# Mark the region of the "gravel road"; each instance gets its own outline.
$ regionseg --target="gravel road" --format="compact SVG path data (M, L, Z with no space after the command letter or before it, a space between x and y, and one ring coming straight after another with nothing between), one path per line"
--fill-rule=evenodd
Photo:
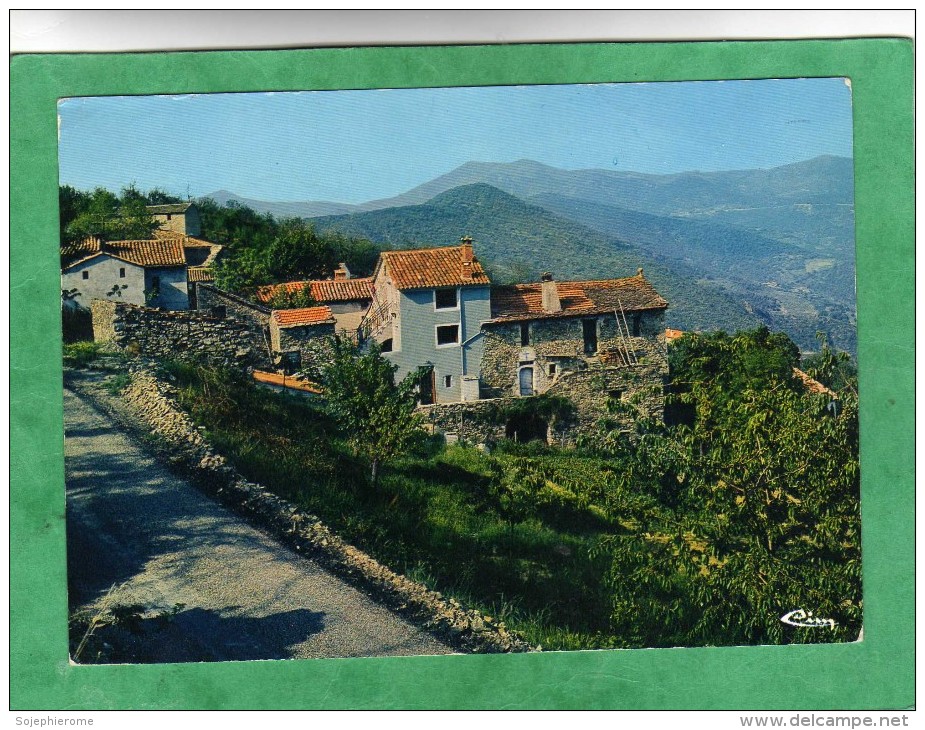
M306 558L295 554L165 469L113 423L69 390L65 390L67 517L69 589L72 608L96 610L102 601L125 606L137 604L140 617L131 634L135 655L152 662L449 654L453 650L400 618ZM168 622L162 616L175 612Z

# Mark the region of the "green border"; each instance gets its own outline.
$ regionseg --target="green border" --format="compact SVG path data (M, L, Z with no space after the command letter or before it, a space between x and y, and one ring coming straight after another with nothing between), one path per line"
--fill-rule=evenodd
M195 708L207 709L400 708L847 709L905 708L913 705L914 531L914 340L913 45L909 39L859 39L828 41L480 46L129 54L17 56L11 60L11 174L11 707L16 709ZM794 77L850 77L855 114L856 204L861 408L865 627L864 642L836 645L555 653L508 656L465 656L137 666L70 666L67 655L57 201L56 99L67 96L277 90Z

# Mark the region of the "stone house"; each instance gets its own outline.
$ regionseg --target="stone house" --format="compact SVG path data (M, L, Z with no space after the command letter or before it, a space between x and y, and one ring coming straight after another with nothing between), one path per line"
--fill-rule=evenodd
M396 377L400 379L411 373L420 375L420 397L422 404L479 400L480 394L479 377L484 345L483 324L491 319L490 280L474 254L471 239L464 239L460 246L382 252L372 275L372 302L359 328L358 342L376 341L382 349L383 356L397 366Z
M373 300L357 334L359 343L378 342L385 357L397 366L396 377L418 373L420 400L435 429L464 438L467 417L476 440L510 437L511 424L497 420L497 407L485 401L549 394L566 398L576 406L571 424L543 423L544 437L569 443L578 432L608 415L629 427L639 417L663 418L665 385L668 375L664 333L664 313L668 305L639 269L635 276L595 281L557 282L547 273L541 282L494 287L473 252L471 239L463 239L461 246L383 252L373 274ZM494 417L470 418L481 411L495 413Z
M281 310L273 310L269 319L269 329L270 345L276 366L280 369L291 373L297 370L307 371L316 375L320 365L326 358L331 339L335 334L336 321L328 305L304 308Z
M156 205L146 206L147 211L158 224L160 229L184 236L201 236L201 218L197 207L192 203L185 203Z
M565 374L586 370L591 366L624 368L664 359L664 313L668 303L653 288L640 269L636 276L612 280L556 282L547 274L540 283L492 287L492 319L484 323L486 343L480 371L483 393L486 397L527 396L546 392L555 386Z

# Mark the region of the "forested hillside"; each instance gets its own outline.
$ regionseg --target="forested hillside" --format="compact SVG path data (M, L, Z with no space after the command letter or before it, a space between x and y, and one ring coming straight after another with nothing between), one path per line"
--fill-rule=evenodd
M671 303L666 317L671 327L683 329L743 329L761 322L760 318L747 311L744 302L726 294L685 265L676 261L669 267L624 241L563 218L487 185L477 184L454 189L440 194L426 204L339 216L315 218L313 222L320 231L332 230L350 236L361 236L390 247L414 247L455 244L463 234L473 236L476 252L496 282L535 281L547 270L560 280L615 278L634 275L640 266L655 286Z

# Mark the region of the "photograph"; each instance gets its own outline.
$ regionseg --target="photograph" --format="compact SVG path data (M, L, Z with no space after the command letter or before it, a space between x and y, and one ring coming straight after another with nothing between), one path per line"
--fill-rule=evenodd
M572 83L180 94L68 96L57 101L58 180L69 657L74 664L137 664L847 643L864 642L852 79L842 75L635 83Z
M111 32L112 52L25 49L10 56L10 707L25 724L89 718L97 711L187 711L470 710L705 712L739 725L812 713L901 711L914 705L914 44L902 37L644 41L533 42L521 34L492 40L392 38L389 45L189 45L173 29L208 31L223 14L187 12L182 25L169 13L136 49Z

